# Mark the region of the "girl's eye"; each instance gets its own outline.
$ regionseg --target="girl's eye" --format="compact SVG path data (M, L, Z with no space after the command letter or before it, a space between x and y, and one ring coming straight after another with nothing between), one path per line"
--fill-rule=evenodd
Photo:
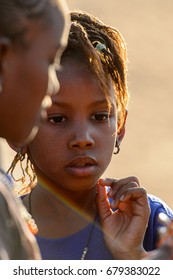
M101 113L97 113L93 115L92 115L91 119L96 120L94 121L102 122L107 121L109 117L109 113L108 112L105 112Z
M48 116L48 122L55 124L59 124L65 121L65 117L61 115L58 115L54 116Z

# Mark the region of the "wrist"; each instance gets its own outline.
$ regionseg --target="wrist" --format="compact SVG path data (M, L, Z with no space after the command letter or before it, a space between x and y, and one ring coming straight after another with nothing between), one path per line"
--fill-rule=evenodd
M131 250L119 252L113 253L113 257L118 260L139 260L147 258L148 254L144 249L145 248L140 248L136 250Z

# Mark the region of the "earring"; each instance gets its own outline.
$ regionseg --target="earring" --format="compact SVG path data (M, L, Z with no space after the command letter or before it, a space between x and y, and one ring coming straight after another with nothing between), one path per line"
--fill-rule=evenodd
M17 182L21 183L20 190L18 193L18 194L22 195L27 193L31 191L31 190L36 184L36 180L37 180L35 171L33 166L30 160L29 159L28 154L26 160L25 159L26 154L22 154L22 148L15 156L12 162L10 167L7 172L8 175L10 173L14 181ZM20 164L20 170L22 174L21 178L16 179L14 175L14 171L18 163Z
M8 170L7 169L7 174L9 174L10 173L12 177L15 182L20 181L22 181L23 184L25 180L24 177L24 173L23 164L22 164L25 158L25 154L23 155L21 151L18 151L15 156ZM15 178L13 174L13 173L18 162L20 162L20 166L22 171L23 177L19 179L15 179Z
M118 154L120 150L120 144L118 140L116 140L115 149L116 147L116 149L113 154Z

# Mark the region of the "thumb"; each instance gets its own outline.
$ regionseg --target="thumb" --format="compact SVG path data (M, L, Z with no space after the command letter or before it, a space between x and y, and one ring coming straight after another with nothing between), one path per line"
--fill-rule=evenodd
M106 218L112 214L112 212L109 201L107 196L106 187L102 185L101 186L98 182L97 186L97 190L96 203L98 210L101 222L103 222Z

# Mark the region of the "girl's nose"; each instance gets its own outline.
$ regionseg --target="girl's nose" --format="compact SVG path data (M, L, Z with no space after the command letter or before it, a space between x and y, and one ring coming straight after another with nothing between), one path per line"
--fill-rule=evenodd
M87 129L88 128L83 128L82 130L81 126L79 130L78 128L78 130L69 142L69 145L70 149L89 149L93 147L94 145L94 140L91 135Z

